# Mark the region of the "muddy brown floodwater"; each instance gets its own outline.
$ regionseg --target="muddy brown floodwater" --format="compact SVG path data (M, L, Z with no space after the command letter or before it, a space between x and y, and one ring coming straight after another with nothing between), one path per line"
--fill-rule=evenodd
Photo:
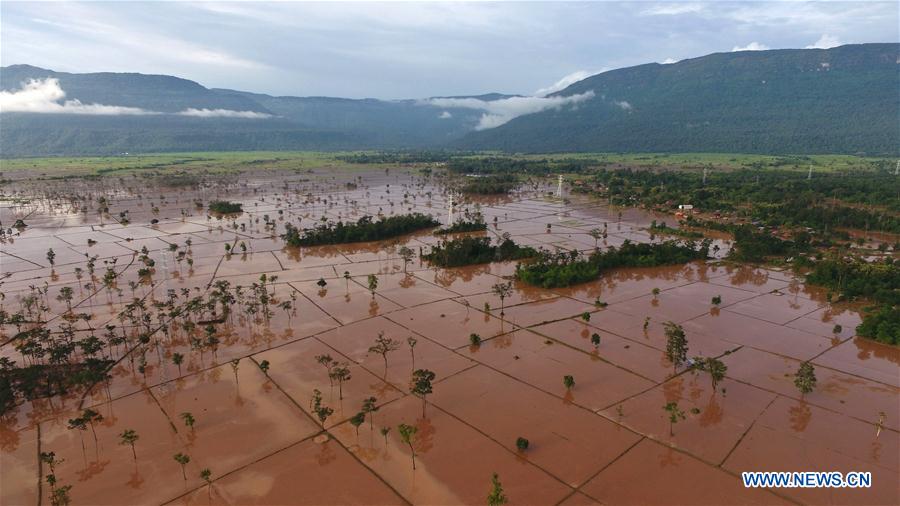
M4 229L21 218L28 226L0 242L2 309L10 314L28 307L53 335L78 340L97 334L104 346L90 353L116 361L109 380L85 392L21 401L4 415L0 427L0 504L50 504L53 487L44 479L51 471L75 504L484 504L496 472L510 504L900 504L900 350L854 336L860 307L829 305L822 293L786 272L713 260L669 267L615 270L590 283L553 291L515 283L503 306L491 288L514 274L513 263L436 270L417 258L439 240L429 230L384 242L291 249L278 238L286 223L309 227L324 220L355 220L364 215L422 212L449 221L446 189L437 182L396 168L389 172L253 172L207 180L201 187L168 188L141 177L57 181L19 180L7 187L0 214ZM550 249L594 250L590 229L607 227L599 248L660 240L645 230L652 220L667 218L571 194L566 200L546 197L554 181L540 188L456 206L483 212L492 238L508 233L519 244ZM871 489L746 489L740 479L742 471L871 471ZM663 324L670 320L685 327L690 356L719 357L728 369L714 391L708 373L677 368L668 362ZM228 315L208 306L194 319L166 315L195 296L206 300L223 282L240 301ZM21 328L9 323L0 327L0 356L21 363L25 358L12 339ZM413 369L428 369L437 375L426 403L409 392ZM211 217L198 205L214 199L241 202L245 211L235 216ZM817 388L800 396L793 375L804 360L815 365ZM90 431L71 430L66 426L87 407L104 416ZM332 413L321 424L311 402L315 389ZM358 428L350 422L370 397L376 408ZM346 372L332 378L318 359L327 355ZM686 416L671 425L664 405L675 402ZM139 434L133 452L119 438L127 428ZM370 349L380 335L389 342L386 356ZM417 256L405 266L397 251L409 246ZM60 461L52 469L37 456L52 451ZM408 444L400 435L400 423L417 429ZM137 274L146 259L154 264L150 277ZM128 317L138 299L146 319ZM125 341L107 342L107 324ZM151 336L148 344L129 347L140 334ZM184 468L172 457L179 452L191 458ZM57 297L65 286L72 290L71 302ZM519 437L529 440L527 450L516 448ZM372 273L379 281L373 292L367 282ZM562 381L568 374L575 380L571 390ZM722 257L730 245L719 237Z

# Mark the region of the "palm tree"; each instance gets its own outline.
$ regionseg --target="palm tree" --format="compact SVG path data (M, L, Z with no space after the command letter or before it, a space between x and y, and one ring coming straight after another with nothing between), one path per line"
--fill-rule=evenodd
M432 382L435 378L435 373L426 369L419 369L414 372L412 378L412 385L410 389L411 393L421 396L423 400L423 419L425 416L425 411L427 403L426 395L433 392Z
M182 374L181 368L181 364L182 364L184 359L184 355L180 353L175 352L174 354L173 352L172 359L173 363L177 366L179 373L179 378Z
M174 460L180 464L182 469L183 478L186 483L187 479L186 475L185 466L191 461L189 456L179 452L173 456Z
M81 418L89 424L92 431L93 438L95 439L95 448L98 444L98 440L95 429L94 422L102 422L103 416L95 410L89 408L84 410L83 410Z
M134 429L125 429L120 435L120 444L124 445L126 444L130 445L133 453L133 457L136 462L135 442L140 438Z
M374 413L379 409L376 404L378 400L374 397L369 397L363 400L362 409L363 414L369 414L370 425L370 429L373 429L374 417Z
M189 427L192 432L195 423L195 419L190 412L182 412L179 417L184 421L185 426Z
M391 429L390 427L381 427L380 430L381 435L384 437L385 441L385 447L387 447L387 437Z
M205 468L200 471L200 476L207 484L208 494L208 498L211 498L211 471L209 468Z
M359 436L359 427L365 422L366 414L365 412L359 412L349 419L350 424L354 426L356 430L357 440Z
M342 400L342 386L343 382L351 379L351 372L349 368L349 364L345 362L346 363L335 363L330 372L330 377L338 381L339 385L339 400Z
M415 337L411 336L407 338L407 342L410 348L411 353L412 357L412 368L415 369L415 356L414 349L417 343L417 339Z

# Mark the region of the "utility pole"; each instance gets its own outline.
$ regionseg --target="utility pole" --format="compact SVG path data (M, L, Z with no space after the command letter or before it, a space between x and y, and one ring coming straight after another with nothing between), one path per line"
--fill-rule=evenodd
M454 221L454 202L452 190L449 195L448 202L448 226L452 226Z
M810 164L809 167L807 180L811 180L812 176L812 165Z
M705 187L705 185L707 180L708 168L704 168L703 171L703 180L702 182Z
M561 174L559 175L558 176L558 186L556 194L557 197L562 197L563 176Z

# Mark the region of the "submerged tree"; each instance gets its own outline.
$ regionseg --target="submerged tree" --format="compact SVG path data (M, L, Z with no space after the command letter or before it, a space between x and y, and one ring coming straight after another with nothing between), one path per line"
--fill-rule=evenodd
M387 437L390 432L391 428L389 427L381 427L380 430L380 434L384 437L385 443L385 447L387 447Z
M179 452L173 456L174 460L180 464L182 469L183 477L184 481L187 481L186 473L185 469L186 465L190 462L190 457L187 455Z
M512 285L511 281L506 283L497 283L492 286L492 292L500 298L501 304L501 309L500 316L504 315L505 302L505 298L509 297L512 293Z
M674 424L681 420L685 420L685 413L681 410L680 410L677 402L669 402L662 408L669 414L670 430L670 436L674 436L673 428Z
M667 339L666 352L666 357L673 365L673 374L677 369L677 367L683 364L687 359L688 346L685 332L681 326L670 321L664 324L665 328L665 335Z
M491 480L491 491L487 497L488 506L501 506L507 503L508 499L504 493L503 488L497 473L493 473Z
M410 248L406 246L402 246L398 251L398 255L400 256L403 261L403 267L404 273L407 272L407 264L412 261L416 253Z
M405 424L400 424L398 427L398 431L401 437L401 439L410 449L411 454L412 458L412 465L414 470L416 469L415 460L415 450L413 446L413 440L418 430L416 427Z
M371 353L376 353L382 355L385 369L385 376L388 366L388 362L387 357L388 353L398 350L401 346L400 341L385 337L383 332L379 332L378 336L375 341L375 345L371 346L368 350Z
M571 390L575 385L575 381L573 376L571 375L565 375L563 379L563 383L564 385L567 390Z
M200 477L206 482L207 486L208 494L208 498L211 498L211 470L208 468L203 468L200 473Z
M379 409L376 404L378 400L374 397L369 397L364 399L362 405L362 413L369 415L370 425L370 429L373 429L374 419L374 413Z
M414 350L417 343L417 339L411 336L407 338L407 342L410 348L412 359L412 367L414 371L415 369L415 354Z
M596 347L594 348L599 347L599 346L601 342L601 336L597 333L593 333L591 336L591 343Z
M794 380L795 385L800 391L802 395L813 391L817 382L813 365L810 362L806 361L801 363Z
M183 421L186 427L190 428L193 432L194 425L195 423L195 419L190 412L181 412L180 417Z
M425 412L427 401L426 396L433 392L432 382L435 378L435 373L426 369L419 369L414 372L412 378L412 385L410 389L411 393L418 395L423 399L423 419L425 416Z
M351 425L355 427L357 438L358 440L359 434L359 427L365 422L366 416L366 412L359 412L351 417L349 421Z
M324 429L327 418L333 414L333 409L322 404L322 397L321 392L317 389L313 390L312 409Z
M342 400L342 383L351 379L351 372L349 368L349 364L345 362L346 363L335 363L329 372L330 377L337 381L339 385L339 399Z
M523 437L518 437L516 441L516 446L518 450L523 451L527 450L529 446L529 440Z
M378 277L374 274L369 274L367 277L367 284L373 298L375 297L375 291L378 286Z
M135 444L139 437L135 430L131 429L125 429L120 435L120 445L130 445L133 453L133 457L136 462L136 457Z

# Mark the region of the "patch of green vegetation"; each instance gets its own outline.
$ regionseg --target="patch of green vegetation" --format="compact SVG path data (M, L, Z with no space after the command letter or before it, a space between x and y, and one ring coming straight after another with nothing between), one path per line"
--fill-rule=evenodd
M220 214L232 214L239 213L243 211L241 204L227 201L216 200L209 203L208 208L210 212Z
M342 222L321 224L312 229L301 230L289 223L285 225L286 231L281 237L288 246L310 246L374 241L392 238L428 228L433 228L441 224L430 216L419 213L412 214L395 216L373 220L373 216L364 216L355 223L346 223Z
M498 245L492 245L489 237L475 237L467 236L448 241L444 241L433 247L429 253L421 256L422 258L438 266L447 268L501 261L516 260L538 256L538 251L530 247L519 246L513 240L506 236L501 239Z
M506 194L513 190L519 186L519 182L516 176L508 174L498 174L500 175L480 176L472 176L468 177L465 183L461 188L462 192L468 194L491 195Z
M648 229L652 232L678 236L693 239L701 239L705 236L701 233L694 231L678 228L669 227L665 222L658 222L654 219Z
M856 329L858 335L891 345L900 345L900 307L883 305L874 309L866 314L862 322Z
M555 253L543 252L536 261L519 264L516 269L516 278L532 285L548 288L566 287L596 279L602 271L622 267L648 267L683 263L707 258L710 241L704 241L698 244L692 241L685 242L669 241L655 244L635 243L626 240L619 248L612 247L606 251L596 251L586 258L577 251Z
M449 227L440 229L435 232L435 235L443 235L457 233L484 231L488 228L484 221L482 214L479 212L472 213L467 210L465 212L465 218L456 222Z

